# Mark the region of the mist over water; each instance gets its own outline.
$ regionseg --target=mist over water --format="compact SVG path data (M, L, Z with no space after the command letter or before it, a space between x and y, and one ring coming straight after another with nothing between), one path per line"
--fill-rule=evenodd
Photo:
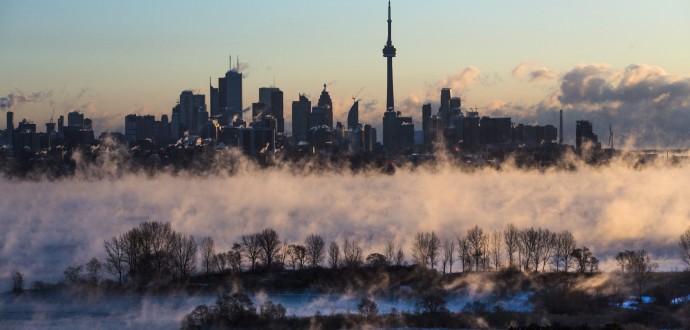
M638 170L616 160L611 165L600 167L580 166L574 171L553 170L527 171L505 167L499 171L487 168L470 172L446 166L435 169L400 169L393 175L384 175L372 171L361 174L326 172L315 174L298 174L280 167L259 170L246 165L235 175L218 174L201 177L166 174L153 176L126 174L116 179L88 179L78 173L74 178L55 181L27 181L0 178L0 275L9 290L9 277L12 271L23 271L27 283L37 280L59 281L66 266L84 263L93 257L103 258L103 241L128 230L145 220L169 221L176 231L193 235L198 239L207 236L215 237L217 251L229 250L241 235L272 227L289 243L300 242L310 233L322 235L326 241L352 239L360 241L365 253L381 252L386 242L392 239L403 246L409 259L413 235L419 231L435 231L443 238L455 238L476 224L488 232L499 229L512 222L519 227L541 227L554 231L571 230L580 246L588 246L601 261L602 270L613 270L613 254L626 249L647 249L663 270L682 269L677 249L678 236L690 223L690 167L654 165Z

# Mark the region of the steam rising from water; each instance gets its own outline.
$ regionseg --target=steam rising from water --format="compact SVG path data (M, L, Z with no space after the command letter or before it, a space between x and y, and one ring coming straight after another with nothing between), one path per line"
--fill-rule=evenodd
M418 231L435 231L442 237L455 238L476 224L484 228L485 232L501 229L510 222L520 227L535 226L557 231L572 230L579 245L589 247L602 262L603 270L613 270L612 255L624 249L647 249L664 270L682 268L676 249L678 237L690 222L690 166L676 167L656 166L637 171L617 162L610 166L597 168L582 166L574 172L552 171L541 172L510 169L498 171L487 169L470 173L450 168L435 170L399 170L392 176L373 173L361 174L296 174L280 168L262 170L246 169L233 176L222 175L192 178L182 175L161 174L152 178L133 174L110 180L70 179L53 182L35 182L0 179L0 276L5 284L12 271L23 271L27 283L37 280L59 281L67 265L82 264L92 257L103 258L103 240L128 230L144 220L170 221L175 230L198 237L214 236L219 251L228 249L241 235L272 227L288 242L301 242L310 233L321 234L327 241L357 238L367 253L381 252L386 241L392 239L403 245L408 257L413 236Z

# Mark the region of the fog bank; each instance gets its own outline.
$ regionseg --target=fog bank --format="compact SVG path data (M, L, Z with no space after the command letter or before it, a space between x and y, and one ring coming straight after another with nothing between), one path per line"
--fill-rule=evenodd
M392 239L402 245L409 259L413 235L419 231L436 231L442 237L455 238L476 224L488 231L502 228L511 222L520 227L535 226L557 231L568 229L573 232L579 246L588 246L602 262L601 269L613 270L612 255L624 249L647 249L664 270L682 269L677 249L678 236L690 223L690 167L651 167L638 171L616 162L606 167L581 167L576 171L481 170L470 173L448 168L440 170L399 170L394 175L333 173L302 175L280 169L248 170L236 175L195 178L162 174L152 178L133 174L110 180L89 180L76 178L52 182L18 181L0 178L0 286L4 292L9 289L9 276L12 271L24 272L27 285L36 280L61 280L64 267L74 264L82 264L92 257L103 257L103 241L128 230L144 220L169 221L176 231L194 235L198 239L209 235L215 238L217 250L226 250L243 235L272 226L287 242L301 242L310 233L320 234L327 240L358 239L366 253L381 252L386 241Z

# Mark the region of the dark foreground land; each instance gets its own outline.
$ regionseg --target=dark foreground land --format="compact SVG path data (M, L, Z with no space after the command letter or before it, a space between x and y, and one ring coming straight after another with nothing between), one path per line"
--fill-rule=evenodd
M182 329L246 328L295 329L418 328L500 328L533 329L686 329L690 324L690 303L676 299L690 295L690 272L654 273L644 288L643 295L646 303L639 304L631 294L637 289L623 273L528 273L510 269L494 272L467 272L447 274L417 266L399 266L377 267L363 266L356 268L229 272L193 276L184 281L150 282L145 285L119 284L105 280L96 287L86 282L36 285L20 294L22 299L40 301L55 297L69 296L73 299L109 299L124 295L187 296L191 299L198 296L215 297L215 303L197 306L179 321ZM278 302L255 299L262 293L298 293L357 296L357 303L351 310L334 312L324 306L312 315L287 313L285 307ZM410 308L383 308L383 301L405 301Z

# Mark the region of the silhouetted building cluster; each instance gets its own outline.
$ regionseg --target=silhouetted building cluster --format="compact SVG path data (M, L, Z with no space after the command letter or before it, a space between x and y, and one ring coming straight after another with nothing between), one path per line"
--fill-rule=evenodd
M392 42L391 6L388 2L388 37L382 52L387 61L387 94L382 126L382 145L377 140L377 130L372 125L359 123L359 100L355 99L347 114L347 123L334 122L333 101L325 83L315 107L306 95L300 94L292 104L292 132L286 132L284 113L284 93L276 86L259 88L259 99L247 108L243 108L243 77L238 60L219 80L215 88L209 77L210 111L206 104L205 95L188 90L182 91L170 115L162 115L159 121L153 115L130 114L125 117L125 133L104 133L100 137L128 143L132 148L138 146L171 146L184 147L195 146L234 147L251 156L274 155L277 150L301 153L375 153L389 155L409 154L418 150L432 151L434 145L444 144L455 149L471 152L493 148L508 150L518 148L535 148L562 142L562 111L560 142L556 126L513 124L510 118L480 117L477 110L463 112L461 97L453 96L449 87L440 90L440 106L434 115L431 104L422 105L422 130L416 133L413 118L395 109L394 99L393 60L397 52ZM36 124L23 120L15 126L14 113L7 112L7 129L3 135L5 144L10 145L16 150L27 148L33 151L52 148L58 145L70 147L95 143L91 120L78 112L67 113L67 126L62 115L56 123L46 123L46 133L36 133ZM576 144L578 148L588 141L600 148L597 137L592 131L592 124L586 121L578 121L576 128ZM242 115L250 111L251 119Z
M70 148L95 144L96 142L92 128L92 122L90 118L85 118L83 114L75 111L68 113L68 125L64 126L64 116L59 117L57 123L54 123L51 118L50 122L45 124L46 128L45 132L38 132L36 124L26 119L21 120L15 127L14 118L14 114L11 110L6 113L7 123L6 129L3 135L4 139L4 144L10 146L14 152L21 150L27 150L33 152L52 149L58 146L64 146Z
M579 149L583 148L587 144L591 144L591 147L595 149L601 149L601 145L598 140L598 136L593 133L593 128L591 122L584 120L578 120L576 123L576 148Z

